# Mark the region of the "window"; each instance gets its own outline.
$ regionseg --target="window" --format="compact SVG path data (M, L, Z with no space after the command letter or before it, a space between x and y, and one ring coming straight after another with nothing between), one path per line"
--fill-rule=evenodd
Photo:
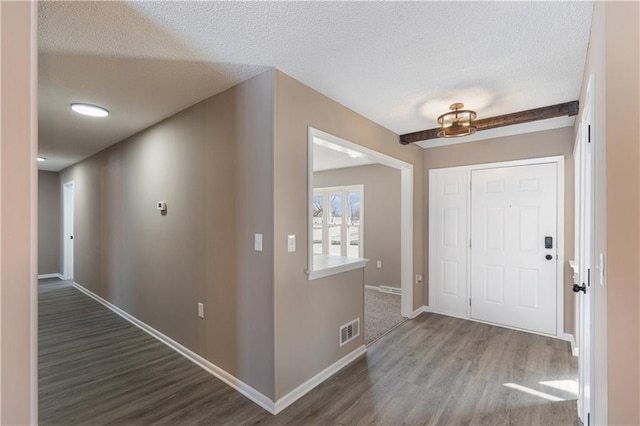
M363 230L362 226L363 214L363 184L354 186L345 186L326 188L317 188L313 190L313 254L320 254L356 258L363 258Z

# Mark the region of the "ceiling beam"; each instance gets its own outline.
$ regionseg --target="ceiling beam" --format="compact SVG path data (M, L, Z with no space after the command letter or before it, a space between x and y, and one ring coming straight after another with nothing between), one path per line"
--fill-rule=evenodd
M564 116L573 116L578 114L579 108L579 103L577 100L560 104L538 108L497 116L474 121L478 132L479 131L525 123ZM416 142L438 138L437 134L440 130L440 127L431 129L405 134L400 136L400 144L405 145Z

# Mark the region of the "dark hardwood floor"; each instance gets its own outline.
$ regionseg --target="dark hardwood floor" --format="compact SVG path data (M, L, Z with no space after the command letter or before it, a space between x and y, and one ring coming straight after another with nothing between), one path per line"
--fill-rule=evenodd
M577 358L571 356L568 342L434 314L425 314L404 323L369 347L367 356L353 363L276 416L270 414L172 350L67 284L50 281L40 285L39 325L40 424L75 425L121 424L126 425L164 424L170 425L213 424L368 425L427 424L450 425L460 424L549 425L580 424L576 410L576 395L558 388L575 382L577 375Z

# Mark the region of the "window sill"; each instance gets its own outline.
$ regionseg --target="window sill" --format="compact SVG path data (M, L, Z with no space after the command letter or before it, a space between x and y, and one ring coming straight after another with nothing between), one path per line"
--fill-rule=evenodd
M369 259L326 255L320 254L322 255L314 255L313 260L313 264L314 270L309 273L308 279L312 280L329 276L357 269L364 268Z

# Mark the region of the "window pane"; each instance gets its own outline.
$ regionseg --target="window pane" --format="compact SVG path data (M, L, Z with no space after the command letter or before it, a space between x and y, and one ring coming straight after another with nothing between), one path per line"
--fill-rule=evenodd
M314 194L313 201L313 254L322 254L322 243L324 215L323 207L324 203L324 196L321 194Z
M361 199L361 195L359 191L357 192L349 192L347 200L348 208L348 225L360 225Z
M330 240L329 249L329 255L342 256L341 249L341 226L330 226L329 229L329 242Z
M347 257L360 257L360 226L349 226L348 229L348 238Z
M343 193L331 193L329 201L330 201L330 218L329 225L338 225L342 224L343 206Z

